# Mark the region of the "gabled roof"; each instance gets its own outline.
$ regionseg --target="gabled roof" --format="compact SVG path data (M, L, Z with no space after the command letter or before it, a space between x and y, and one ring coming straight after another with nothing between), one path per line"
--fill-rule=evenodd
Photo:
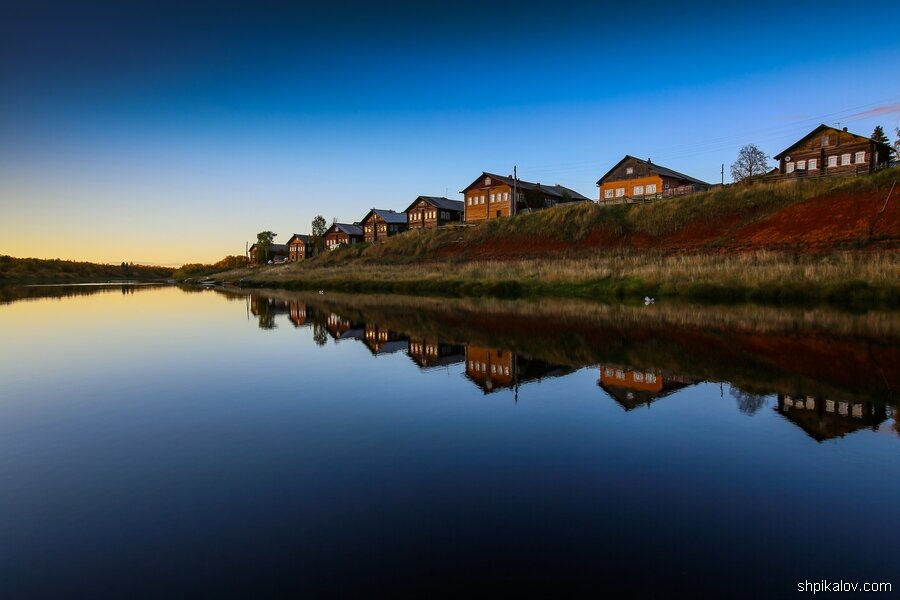
M462 212L464 209L464 201L452 200L445 197L419 196L406 208L404 212L408 212L416 204L420 201L424 201L441 210L446 210L458 212Z
M553 197L562 198L568 195L577 200L588 200L590 199L570 189L560 185L543 185L539 183L535 183L509 177L502 176L487 172L481 172L483 174L460 192L463 193L479 184L484 177L488 177L511 186L515 186L519 189L524 190L536 191Z
M288 248L286 244L271 244L269 247L270 250L274 252L287 252ZM253 250L259 244L255 243L250 246L249 250Z
M856 134L830 126L821 123L820 125L778 154L773 156L773 159L778 160L797 146L803 143L810 138L826 130L831 130L839 134L843 133L843 134L871 142L889 149L893 148L889 145L882 142L877 142L869 137Z
M365 222L374 214L382 218L386 223L393 224L403 224L407 223L407 215L404 213L398 213L392 210L384 209L376 209L372 208L360 222L361 223Z
M626 156L617 163L596 182L598 186L615 170L627 160L632 160L637 162L646 166L661 176L670 177L687 181L709 187L708 183L652 162L648 160L643 160L630 155L624 155Z
M305 243L309 243L309 235L303 234L298 234L294 233L288 241L286 245L290 245L295 239L301 241Z
M332 229L339 230L353 236L363 236L363 231L357 224L334 223L329 228L329 233Z

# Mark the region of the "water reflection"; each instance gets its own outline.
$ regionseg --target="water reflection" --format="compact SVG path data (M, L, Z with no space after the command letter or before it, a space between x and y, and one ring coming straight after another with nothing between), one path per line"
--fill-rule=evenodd
M745 307L611 306L582 302L513 302L174 288L121 293L117 287L70 299L0 306L0 478L0 589L5 597L56 597L98 590L124 597L140 585L147 596L167 597L175 590L203 590L203 595L397 597L490 590L510 595L647 597L731 595L736 581L748 597L785 596L800 580L836 576L863 581L889 580L899 529L891 515L900 495L897 410L900 321L888 312L858 314Z
M349 296L225 290L224 294L245 294L261 329L275 328L277 315L285 315L295 327L312 326L315 343L355 341L363 344L374 357L403 352L422 370L463 364L461 374L485 395L506 391L518 402L522 387L549 378L566 376L584 367L598 368L597 386L624 411L646 408L687 388L705 382L727 383L737 411L751 416L771 405L788 421L819 441L842 437L862 429L876 429L891 416L900 382L896 369L898 329L893 314L862 322L859 315L828 315L826 321L839 332L830 336L815 328L805 331L796 323L762 314L768 326L748 328L740 311L729 321L717 312L710 319L723 322L704 328L678 312L652 313L652 319L634 317L640 309L571 316L571 306L549 312L541 306L501 316L460 303L419 299L374 299Z
M654 402L688 386L698 383L696 379L683 375L664 374L658 371L636 369L621 365L601 365L600 374L597 384L625 410L631 410L643 406L649 406Z

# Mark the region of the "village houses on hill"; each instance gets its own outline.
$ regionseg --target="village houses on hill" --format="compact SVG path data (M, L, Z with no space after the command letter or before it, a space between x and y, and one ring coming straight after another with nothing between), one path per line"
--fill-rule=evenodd
M589 198L570 188L557 184L549 185L521 180L512 175L503 176L483 171L480 176L462 190L463 200L455 200L440 196L419 195L401 213L391 209L371 209L361 220L350 223L333 223L323 235L324 247L329 250L361 243L376 243L412 229L432 229L449 226L463 226L545 209L572 202L591 202ZM822 124L773 157L779 164L767 174L748 177L747 181L793 178L855 176L870 173L891 165L895 150L887 143L841 129ZM599 191L598 202L600 206L678 197L708 191L714 186L702 180L653 162L626 155L595 182ZM300 261L311 257L317 252L312 236L304 234L293 234L286 244L273 244L268 247L268 261L275 263ZM249 264L258 264L256 243L248 251Z

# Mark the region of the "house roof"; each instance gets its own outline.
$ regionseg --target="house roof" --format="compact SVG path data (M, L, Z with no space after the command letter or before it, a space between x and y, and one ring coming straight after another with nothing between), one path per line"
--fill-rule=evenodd
M401 213L398 213L392 210L384 209L376 209L372 208L360 222L361 223L365 222L374 214L382 218L386 223L393 224L403 224L407 223L407 216L405 212Z
M271 244L269 247L270 250L274 252L287 252L288 248L286 244ZM250 246L249 250L253 250L259 244L255 243Z
M810 138L826 130L831 130L837 133L843 133L853 137L863 139L889 149L893 148L889 145L882 142L877 142L869 137L856 134L830 126L821 123L820 125L778 154L773 156L773 159L778 160L783 156Z
M615 170L627 160L633 160L648 167L659 175L679 179L706 186L710 185L703 181L649 161L640 159L630 155L625 155L625 157L618 162L597 181L598 186Z
M305 243L309 243L309 235L303 234L298 234L294 233L289 239L287 243L289 245L296 239Z
M356 224L334 223L329 229L330 232L332 229L339 230L349 235L362 236L363 232L361 228Z
M412 209L414 205L423 200L435 207L441 210L446 210L460 212L464 211L464 201L452 200L445 197L419 196L403 211L406 212Z
M502 176L487 172L481 172L483 174L460 192L463 193L479 184L482 178L486 176L511 186L515 186L520 189L535 191L559 198L564 198L567 194L576 200L588 200L590 199L575 191L560 185L548 185L530 182L519 179L517 180L511 177Z

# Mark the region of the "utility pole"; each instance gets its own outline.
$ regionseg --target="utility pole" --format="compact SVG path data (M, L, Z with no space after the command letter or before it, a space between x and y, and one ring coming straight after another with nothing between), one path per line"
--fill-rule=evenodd
M724 187L724 163L722 163L721 168L721 183Z

